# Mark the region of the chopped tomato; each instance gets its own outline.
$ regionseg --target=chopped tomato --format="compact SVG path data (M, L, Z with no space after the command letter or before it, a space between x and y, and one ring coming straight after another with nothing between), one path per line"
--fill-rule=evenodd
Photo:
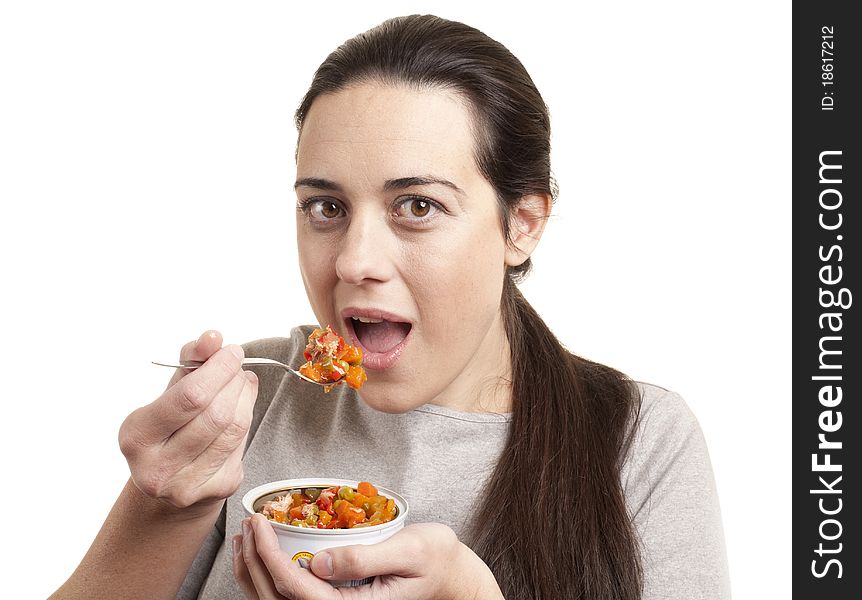
M327 512L331 515L334 515L333 503L333 499L337 494L339 489L336 485L336 487L327 488L319 493L316 503L321 510Z

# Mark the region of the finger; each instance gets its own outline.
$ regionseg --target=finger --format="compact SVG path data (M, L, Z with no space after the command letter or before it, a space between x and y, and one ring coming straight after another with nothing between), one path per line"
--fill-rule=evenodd
M271 599L283 598L276 588L270 573L264 565L258 553L256 543L255 534L248 519L244 519L242 523L243 534L242 535L242 556L252 584L260 598L268 600Z
M221 333L215 330L208 330L202 334L199 338L184 345L180 352L180 362L187 360L205 361L221 347L223 340ZM185 369L177 369L174 374L167 387L169 388L183 377L192 371Z
M260 596L258 595L253 583L247 567L243 558L243 552L242 547L243 535L239 534L232 537L232 568L234 576L239 586L248 600L260 600Z
M196 360L205 361L221 347L223 339L221 333L216 330L208 330L201 335L196 341L185 345L180 353L180 360Z
M250 522L254 536L257 554L270 575L278 592L287 597L308 600L335 600L341 598L339 592L328 583L320 579L290 559L292 558L282 551L278 543L278 539L269 522L263 515L255 514L250 518Z
M207 449L221 435L234 436L237 442L244 436L249 424L244 421L245 412L238 410L238 405L245 388L251 385L244 371L240 370L218 393L206 409L171 435L164 445L167 455L180 457L185 462L191 462Z
M147 495L161 498L178 507L186 507L204 500L221 500L233 494L238 488L243 478L242 460L252 418L254 401L257 393L257 377L252 373L241 371L239 377L246 382L240 396L240 408L233 421L197 458L177 452L176 447L168 448L166 443L153 446L134 460L129 460L136 483ZM137 451L130 441L131 437L121 433L121 448L128 459Z
M253 414L253 409L258 387L257 378L253 373L245 372L245 385L236 404L236 408L232 423L226 428L192 461L184 467L198 479L212 477L213 480L209 486L211 492L232 494L241 479L241 461Z
M231 345L223 348L211 356L203 366L184 377L152 403L136 411L135 417L139 422L139 435L145 438L141 443L154 444L165 440L184 425L201 413L209 406L220 390L232 380L241 369L243 354L241 346Z
M456 536L448 527L424 527L415 525L401 531L385 541L370 545L354 545L328 549L315 555L311 562L310 567L314 574L323 579L330 580L350 580L382 575L395 575L403 577L417 577L423 574L423 565L433 548L445 548L458 542Z

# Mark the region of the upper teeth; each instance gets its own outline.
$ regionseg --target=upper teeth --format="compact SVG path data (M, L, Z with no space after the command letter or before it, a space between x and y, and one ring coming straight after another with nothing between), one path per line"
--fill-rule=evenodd
M368 318L364 317L354 316L352 318L361 322L366 323L380 323L384 320Z

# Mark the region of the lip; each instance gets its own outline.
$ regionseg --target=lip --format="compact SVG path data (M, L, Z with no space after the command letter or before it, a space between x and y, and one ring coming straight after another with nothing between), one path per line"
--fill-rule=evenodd
M368 370L375 371L382 371L395 365L406 347L412 338L413 330L413 322L409 319L391 312L375 308L347 307L341 311L341 315L352 344L360 347L363 352L362 366ZM360 317L358 316L395 322L408 323L412 326L406 337L398 345L386 352L380 353L370 351L360 343L353 326L352 317Z

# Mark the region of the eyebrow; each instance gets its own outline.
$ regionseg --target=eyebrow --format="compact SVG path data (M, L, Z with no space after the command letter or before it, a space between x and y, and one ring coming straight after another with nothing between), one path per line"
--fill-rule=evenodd
M387 180L384 184L383 191L390 191L425 185L438 184L448 187L462 196L466 195L463 190L453 183L445 179L429 176L412 176ZM333 181L321 178L310 177L298 179L295 183L294 188L305 187L311 187L319 189L341 192L343 191L340 185Z

